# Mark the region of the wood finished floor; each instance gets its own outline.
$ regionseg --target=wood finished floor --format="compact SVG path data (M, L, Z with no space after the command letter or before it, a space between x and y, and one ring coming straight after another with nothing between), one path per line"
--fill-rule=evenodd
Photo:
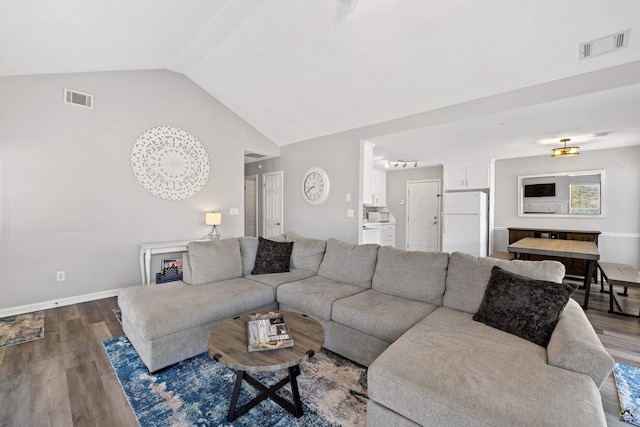
M10 347L0 348L0 427L79 426L102 426L115 427L138 426L101 344L102 340L124 334L111 309L117 308L116 297L46 310L44 339ZM608 295L599 293L595 284L591 291L590 305L587 315L603 343L616 361L640 366L640 319L617 316L608 314ZM623 426L618 417L619 405L614 381L611 375L601 390L602 399L609 426ZM630 295L622 301L629 311L637 314L640 307L640 289L630 289ZM575 297L582 304L584 291L577 290Z

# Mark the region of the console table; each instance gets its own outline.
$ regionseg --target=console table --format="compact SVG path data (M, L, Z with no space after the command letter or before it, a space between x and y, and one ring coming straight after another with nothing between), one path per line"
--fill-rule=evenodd
M509 245L527 237L532 238L542 238L564 240L572 240L594 242L598 247L598 237L601 233L600 231L580 230L550 229L528 228L518 228L512 227L508 228L509 234ZM532 260L551 259L556 260L565 265L566 274L569 275L582 277L587 267L588 261L583 259L571 258L560 256L543 256L536 254L530 254L528 258ZM593 278L597 284L597 272L593 271Z
M178 252L184 252L188 250L188 243L195 240L185 240L183 241L165 242L140 244L140 266L143 286L151 284L151 274L150 270L151 256L154 254Z

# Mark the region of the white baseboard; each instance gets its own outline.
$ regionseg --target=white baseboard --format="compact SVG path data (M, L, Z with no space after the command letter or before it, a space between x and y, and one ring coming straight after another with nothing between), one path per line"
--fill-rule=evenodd
M0 309L0 318L10 316L42 310L65 306L80 303L116 296L118 295L121 289L114 289L106 291L82 295L60 299L53 300L20 306L3 309Z

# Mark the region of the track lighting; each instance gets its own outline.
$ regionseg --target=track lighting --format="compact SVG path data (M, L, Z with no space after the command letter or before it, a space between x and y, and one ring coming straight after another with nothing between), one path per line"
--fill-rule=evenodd
M396 168L399 167L405 168L411 163L413 163L413 167L417 169L418 163L418 161L414 160L398 160L396 161L387 161L385 165L388 168L392 166Z

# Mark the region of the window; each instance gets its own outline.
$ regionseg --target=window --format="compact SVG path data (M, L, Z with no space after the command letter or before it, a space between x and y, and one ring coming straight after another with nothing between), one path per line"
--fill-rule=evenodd
M570 184L570 214L595 215L601 215L600 190L600 184Z

